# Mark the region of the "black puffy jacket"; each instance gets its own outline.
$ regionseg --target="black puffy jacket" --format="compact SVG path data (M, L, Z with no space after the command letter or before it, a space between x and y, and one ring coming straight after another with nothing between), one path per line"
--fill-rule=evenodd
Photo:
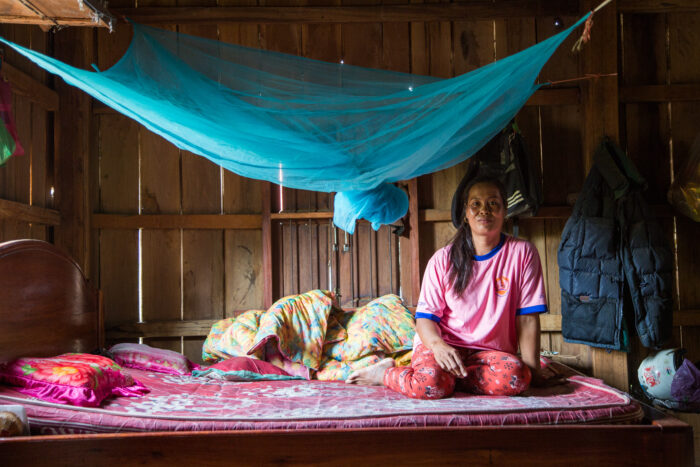
M647 347L658 348L671 338L672 322L672 256L659 226L654 220L641 194L646 184L629 159L615 144L606 138L598 148L594 157L594 163L563 232L558 251L559 275L562 297L562 333L565 341L618 350L627 350L627 323L635 328L642 344Z

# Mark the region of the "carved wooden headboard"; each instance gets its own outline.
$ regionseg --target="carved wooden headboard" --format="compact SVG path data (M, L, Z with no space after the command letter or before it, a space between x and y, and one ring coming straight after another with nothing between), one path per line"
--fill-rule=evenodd
M23 356L47 357L67 352L90 352L102 345L102 318L98 294L90 287L76 262L52 244L37 240L18 240L0 243L0 362Z

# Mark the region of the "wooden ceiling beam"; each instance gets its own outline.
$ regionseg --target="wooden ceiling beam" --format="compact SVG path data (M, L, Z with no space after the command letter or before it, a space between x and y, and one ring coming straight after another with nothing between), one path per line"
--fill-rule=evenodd
M668 13L689 12L700 11L700 3L696 0L617 0L617 7L618 11L624 13Z
M304 6L278 7L274 6L258 7L159 7L115 8L110 11L118 17L126 17L138 23L157 24L218 24L227 22L246 23L288 23L299 24L322 23L351 23L456 21L524 17L561 16L579 16L578 0L500 0L495 2L488 0L476 0L466 3L345 6Z
M93 19L87 18L73 18L67 17L47 18L43 18L39 16L25 16L13 15L11 16L0 16L0 23L21 24L44 26L76 26L99 27L106 27L109 26L102 21L95 22Z
M92 0L88 1L78 0L0 0L0 23L39 25L44 29L66 26L108 26L114 22L114 18L107 10L107 0Z

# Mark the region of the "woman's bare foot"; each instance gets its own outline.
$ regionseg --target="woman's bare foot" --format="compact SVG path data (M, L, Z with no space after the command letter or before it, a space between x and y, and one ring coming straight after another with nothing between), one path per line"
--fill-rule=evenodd
M360 370L353 371L345 382L348 384L373 385L382 386L384 374L387 369L393 367L395 364L394 360L390 358L386 358L376 363Z

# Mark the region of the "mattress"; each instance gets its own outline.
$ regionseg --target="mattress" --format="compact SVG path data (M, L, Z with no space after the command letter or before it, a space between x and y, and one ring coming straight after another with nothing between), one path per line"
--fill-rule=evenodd
M430 401L410 399L382 387L348 385L341 382L292 380L286 381L229 382L188 376L176 376L137 370L128 370L132 376L151 389L150 393L141 397L111 397L98 408L77 407L45 402L24 395L9 386L0 386L0 404L22 404L26 409L32 434L76 434L167 431L369 428L390 427L468 426L585 423L589 424L636 423L642 419L642 408L626 394L606 385L599 380L582 376L572 376L567 384L550 388L533 388L518 397L477 396L458 392L451 398Z

